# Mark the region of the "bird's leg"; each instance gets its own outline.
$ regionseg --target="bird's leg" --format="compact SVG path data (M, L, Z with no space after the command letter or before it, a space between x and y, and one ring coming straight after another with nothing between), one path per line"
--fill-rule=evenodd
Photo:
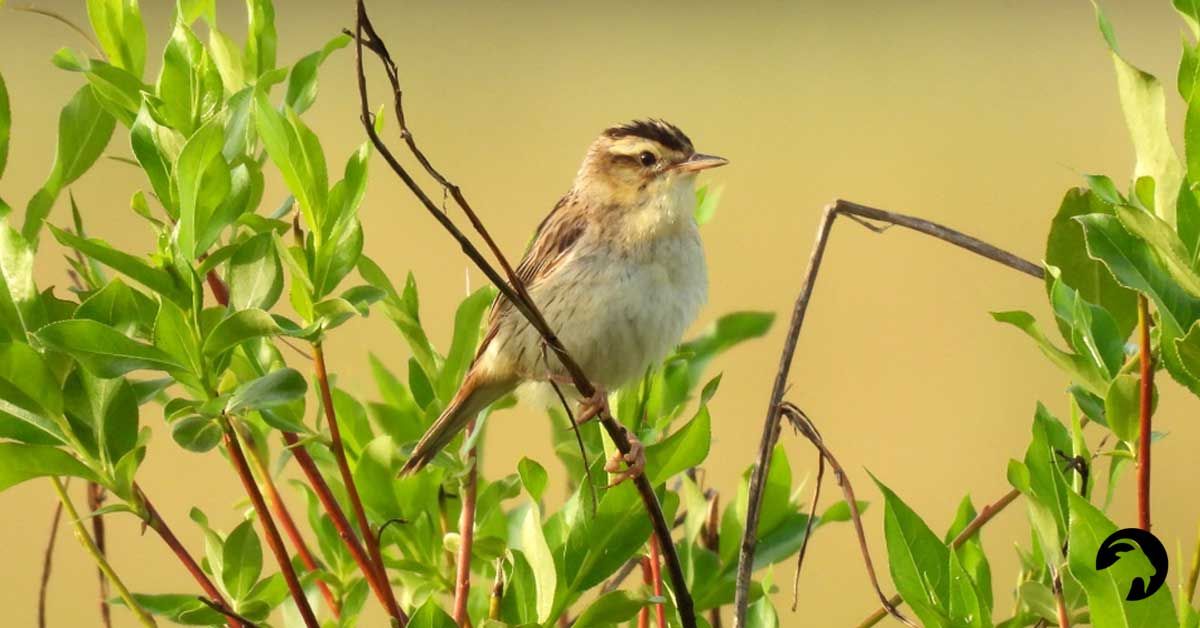
M624 429L630 444L630 452L624 455L618 451L613 457L608 460L605 466L605 472L614 473L618 475L608 484L609 488L616 486L622 482L640 475L644 472L646 464L645 447L630 430ZM627 469L618 473L622 461L628 465Z

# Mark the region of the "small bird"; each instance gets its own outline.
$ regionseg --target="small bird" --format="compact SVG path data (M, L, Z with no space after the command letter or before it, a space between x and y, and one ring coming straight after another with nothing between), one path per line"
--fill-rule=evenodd
M606 407L606 393L643 375L648 366L662 360L681 338L707 298L707 269L695 215L695 177L700 171L729 163L723 158L696 152L690 139L676 126L660 120L641 120L607 128L591 143L570 190L540 223L533 241L515 272L551 327L598 391L594 397L584 401L580 422L589 419ZM545 350L541 336L501 294L492 305L485 336L458 392L417 444L401 473L412 473L426 466L481 410L526 382L571 382L559 362ZM634 450L623 458L630 468L618 480L641 472L645 456L634 438ZM617 457L605 468L615 473L622 458Z

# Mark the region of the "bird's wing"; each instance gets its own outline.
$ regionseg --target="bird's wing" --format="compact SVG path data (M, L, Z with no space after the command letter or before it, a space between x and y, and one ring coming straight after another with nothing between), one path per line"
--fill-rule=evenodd
M575 195L569 193L561 199L539 225L532 243L514 272L530 292L539 283L552 274L585 232L588 225L587 217ZM491 307L488 316L488 328L474 359L478 360L498 332L500 321L514 307L503 294L498 294Z

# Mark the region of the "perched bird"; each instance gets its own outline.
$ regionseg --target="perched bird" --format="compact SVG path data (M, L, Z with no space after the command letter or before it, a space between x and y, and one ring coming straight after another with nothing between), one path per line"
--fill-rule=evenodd
M664 358L677 343L707 298L706 262L694 213L696 176L700 171L729 163L723 158L695 152L691 141L678 127L660 120L646 120L610 127L591 143L570 190L540 223L534 240L515 272L553 330L599 392L585 403L580 421L594 416L606 403L606 393L644 374L648 366ZM490 309L486 334L457 394L416 445L401 473L419 471L483 409L525 382L571 381L555 357L544 350L541 336L503 296L499 296ZM640 471L645 462L639 443L625 460L631 468L623 477ZM607 469L616 471L617 459Z

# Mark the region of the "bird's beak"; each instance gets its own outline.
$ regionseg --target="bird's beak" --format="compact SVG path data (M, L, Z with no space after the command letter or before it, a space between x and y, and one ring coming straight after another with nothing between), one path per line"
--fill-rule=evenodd
M698 153L692 155L689 159L678 164L675 169L682 172L696 172L725 165L729 163L727 159L717 156Z

